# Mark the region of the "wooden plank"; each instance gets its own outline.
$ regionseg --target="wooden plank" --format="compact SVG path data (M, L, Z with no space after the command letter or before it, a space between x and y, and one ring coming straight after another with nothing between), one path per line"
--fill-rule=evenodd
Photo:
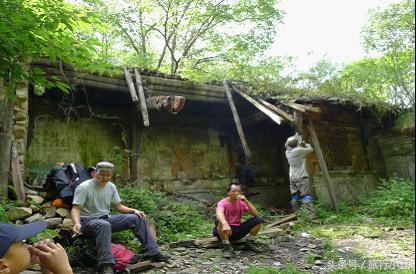
M142 271L147 270L154 267L154 266L150 260L145 261L139 262L135 264L129 265L126 268L127 271L128 269L128 273L133 272L133 273Z
M137 68L134 68L136 83L138 89L138 93L140 102L141 109L144 125L146 127L148 127L150 123L149 122L149 117L146 104L142 82L141 77Z
M225 89L227 98L230 106L237 129L243 148L245 156L246 164L251 158L251 154L249 149L248 146L244 132L242 128L238 113L235 106L231 93L231 92L228 81L224 80L223 84Z
M309 134L310 134L319 163L324 176L324 180L330 197L331 203L336 212L338 213L338 210L336 198L333 190L333 186L329 173L323 154L318 140L317 135L312 122L310 119L307 127Z
M124 68L125 77L126 79L129 90L133 103L137 103L138 101L137 93L136 92L132 79L130 72L127 68Z
M172 95L178 93L193 95L197 95L211 97L217 98L226 99L226 97L225 93L222 93L212 92L196 89L191 89L180 87L172 87L160 85L150 84L145 83L147 82L143 82L143 85L149 90L157 90L172 93L169 95Z
M240 91L234 87L233 87L236 92L245 99L252 104L258 109L275 122L279 125L283 122L284 118L282 118L282 117L263 105L258 102L254 99L248 95Z
M211 248L219 246L221 242L218 238L213 236L213 237L206 238L202 239L198 239L194 240L194 245L201 248Z
M304 113L308 111L311 111L312 110L312 106L310 105L303 105L292 102L287 102L289 103L285 103L285 104L294 109L300 111Z
M273 105L266 101L262 99L257 100L264 105L277 113L292 123L294 122L294 117L288 113Z
M26 197L25 196L25 191L24 184L22 176L21 167L19 162L17 149L15 144L11 144L11 156L12 154L11 161L11 165L12 179L16 192L17 197L19 201L24 201Z
M303 133L303 116L301 111L295 110L294 115L294 124L298 132L302 135Z
M292 220L297 219L297 214L291 214L287 216L276 221L272 223L267 225L266 227L269 228L279 225Z

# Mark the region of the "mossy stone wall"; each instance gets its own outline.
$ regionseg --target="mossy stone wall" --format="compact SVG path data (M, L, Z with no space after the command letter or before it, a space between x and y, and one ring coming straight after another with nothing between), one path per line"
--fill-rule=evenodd
M31 173L39 174L47 172L54 164L60 161L81 163L86 166L93 166L99 161L106 160L112 162L116 165L116 176L120 175L123 164L123 160L121 152L124 146L121 136L121 131L119 127L114 127L111 122L89 119L66 120L48 115L42 115L34 117L33 131L31 141L26 154L26 160L27 170Z

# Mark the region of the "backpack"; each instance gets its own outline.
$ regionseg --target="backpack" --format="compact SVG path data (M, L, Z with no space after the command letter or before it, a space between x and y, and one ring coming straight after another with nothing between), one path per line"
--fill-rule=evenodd
M119 244L116 244L112 243L112 253L114 260L115 258L115 263L112 268L116 271L120 272L124 270L125 270L126 266L132 264L134 264L138 262L139 258L135 253L123 245Z
M74 163L69 164L65 163L64 165L57 165L52 168L47 176L46 180L43 186L44 190L49 193L49 198L53 200L58 198L62 198L63 202L71 206L76 186L87 180L92 178L87 169L81 165Z
M115 263L113 266L114 271L117 273L123 272L126 268L129 265L137 263L139 261L139 257L132 251L128 249L128 248L121 244L116 244L112 243L112 255L115 261ZM81 259L84 264L89 267L95 267L97 264L97 251L94 249L86 249Z

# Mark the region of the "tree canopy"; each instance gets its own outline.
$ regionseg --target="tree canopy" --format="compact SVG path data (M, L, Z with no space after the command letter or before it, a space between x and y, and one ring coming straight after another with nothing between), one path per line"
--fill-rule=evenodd
M166 73L175 73L199 81L231 79L252 86L254 93L267 97L273 97L291 94L320 95L335 95L361 99L366 102L377 101L389 103L404 109L414 109L415 25L415 4L411 0L389 5L386 9L369 11L370 19L362 31L363 45L369 56L348 64L337 64L327 59L322 60L307 72L299 72L293 69L292 57L272 57L266 53L276 38L276 26L282 23L284 13L277 8L278 0L154 0L81 0L68 2L64 0L5 0L0 3L0 78L11 83L26 79L44 86L56 85L62 89L68 88L63 81L44 77L41 71L32 70L28 64L42 57L73 64L79 69L103 71L106 64L118 67L135 66L159 70Z
M68 88L65 83L56 78L48 79L44 76L42 71L30 68L29 63L36 61L43 57L49 58L53 61L60 60L64 62L73 64L76 68L90 68L94 62L99 41L93 36L89 35L102 26L101 22L97 16L89 10L79 5L69 4L62 0L2 0L0 4L0 77L9 87L18 81L27 80L46 86L55 85L64 90Z

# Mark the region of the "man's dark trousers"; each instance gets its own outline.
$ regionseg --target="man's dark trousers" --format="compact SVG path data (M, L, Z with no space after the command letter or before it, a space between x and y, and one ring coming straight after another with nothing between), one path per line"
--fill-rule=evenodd
M154 255L160 252L157 244L151 233L147 222L142 218L134 214L121 214L108 217L106 216L100 218L90 217L81 217L81 231L83 235L88 236L95 237L97 250L97 266L99 267L105 264L114 264L114 261L111 250L111 242L112 232L117 232L132 228L134 235L138 238L141 243L143 254L149 256Z

